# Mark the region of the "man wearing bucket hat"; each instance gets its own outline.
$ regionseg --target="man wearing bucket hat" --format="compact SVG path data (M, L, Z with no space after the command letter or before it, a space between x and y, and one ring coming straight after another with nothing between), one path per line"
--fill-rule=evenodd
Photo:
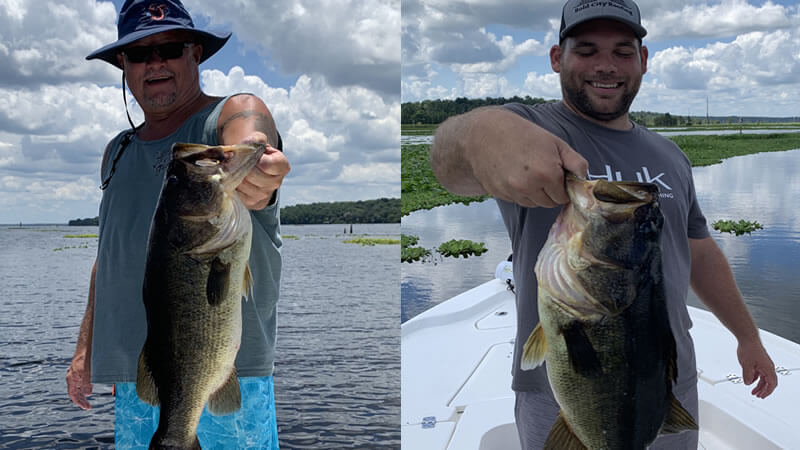
M201 444L216 448L278 448L272 378L276 328L276 307L281 267L278 205L280 184L290 168L269 109L256 95L240 94L222 98L208 96L200 89L198 65L218 51L230 37L196 29L189 14L179 0L126 0L118 17L118 40L88 55L86 59L99 59L122 69L123 96L126 82L144 113L145 122L115 136L106 148L101 169L103 196L101 203L98 253L92 273L89 297L74 356L66 378L70 397L79 407L90 409L87 398L94 382L115 384L115 437L117 449L146 447L158 424L157 410L138 400L135 390L138 358L147 330L141 287L150 221L158 199L165 162L173 142L189 142L220 145L254 142L266 144L267 150L236 191L251 212L253 227L250 265L254 283L253 301L244 302L241 346L235 362L242 392L242 407L237 413L216 417L204 413L197 430Z
M689 161L673 142L632 122L627 114L646 70L648 51L641 41L647 32L641 24L639 8L632 0L568 0L562 10L559 44L549 50L552 69L560 75L563 101L532 106L515 104L478 109L449 119L438 128L431 150L431 161L438 180L451 192L462 195L494 195L512 242L517 313L517 328L512 387L516 393L515 416L522 449L542 448L557 418L559 407L555 401L544 368L521 370L520 364L523 345L539 320L537 308L537 282L533 268L561 205L569 202L564 179L565 170L593 179L645 181L657 184L660 190L660 205L665 219L661 242L668 315L677 348L678 377L672 392L693 417L698 420L697 378L694 349L688 330L691 324L685 304L689 286L738 339L738 355L746 384L759 381L751 393L760 398L768 397L778 384L775 369L758 336L758 332L738 290L726 259L709 234L705 219L697 203ZM691 431L658 437L649 449L697 449L698 432ZM554 448L561 448L566 441L559 441Z

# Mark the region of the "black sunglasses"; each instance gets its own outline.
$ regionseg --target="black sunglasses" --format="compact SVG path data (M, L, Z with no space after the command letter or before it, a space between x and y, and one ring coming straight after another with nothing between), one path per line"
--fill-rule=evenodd
M154 51L162 60L168 60L180 58L183 54L183 49L189 47L192 43L178 42L166 43L154 46L139 46L126 48L122 51L131 63L137 63L150 62Z

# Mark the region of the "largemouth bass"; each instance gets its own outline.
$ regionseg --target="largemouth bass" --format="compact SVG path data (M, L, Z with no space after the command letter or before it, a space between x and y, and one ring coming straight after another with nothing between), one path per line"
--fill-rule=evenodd
M150 231L143 288L143 297L147 319L147 336L138 362L137 393L141 400L152 405L161 405L159 425L150 443L150 449L200 449L196 429L205 404L212 414L223 415L237 411L242 403L234 362L241 340L242 319L241 315L242 299L251 285L248 263L250 252L252 226L249 212L234 190L258 161L265 148L259 145L210 146L178 143L172 147L172 159L168 166Z
M569 174L567 178L567 190L571 201L564 208L553 225L535 266L538 283L538 308L540 321L524 346L521 368L531 370L545 361L549 382L561 410L545 445L545 449L645 449L660 433L674 433L697 428L696 422L674 397L672 387L677 377L676 348L667 313L659 238L664 220L658 202L658 187L649 183L586 181Z

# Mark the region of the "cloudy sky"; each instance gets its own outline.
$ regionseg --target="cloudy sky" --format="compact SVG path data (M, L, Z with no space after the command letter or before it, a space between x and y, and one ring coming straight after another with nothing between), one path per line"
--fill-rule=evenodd
M284 182L282 198L284 205L322 201L357 200L399 196L400 160L400 0L239 0L234 3L215 0L184 0L198 28L233 32L233 36L222 50L200 66L202 89L211 95L224 95L242 91L258 94L272 111L293 170ZM116 19L123 0L0 0L0 223L63 223L77 217L94 217L99 212L99 164L106 142L127 126L118 69L98 60L85 61L86 54L117 39ZM129 96L134 122L140 122L144 116Z
M672 1L638 0L648 34L643 40L651 55L640 93L631 107L635 111L653 111L684 115L705 115L707 97L710 115L756 115L785 117L800 116L800 7L796 1L722 0L676 0ZM547 54L556 42L563 0L402 0L402 101L445 98L528 95L545 98L561 99L558 75L552 72Z

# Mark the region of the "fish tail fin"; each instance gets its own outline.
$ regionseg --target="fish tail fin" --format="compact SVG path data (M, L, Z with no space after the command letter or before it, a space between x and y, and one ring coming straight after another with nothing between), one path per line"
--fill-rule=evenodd
M679 433L686 430L698 430L698 425L692 416L680 403L675 397L674 394L670 393L669 410L660 431L661 434L675 433Z
M243 288L242 292L244 292L245 300L253 297L254 283L251 271L249 265L249 261L245 266L244 276L243 281Z
M538 323L532 332L524 345L521 361L521 370L530 370L534 369L542 364L545 358L546 342L544 331L540 323Z
M232 413L239 410L241 406L241 396L239 383L236 370L234 367L227 381L215 392L210 397L207 406L209 412L214 415L224 415Z
M152 438L148 447L148 450L202 450L199 441L198 437L195 433L193 442L187 446L188 445L174 445L162 443L164 439L161 432L159 427L156 431Z
M150 368L148 363L147 352L147 344L145 343L140 354L137 371L136 390L138 397L145 403L155 406L159 406L158 390Z
M587 448L572 431L563 416L563 411L560 411L558 416L548 436L543 448L545 450L587 450Z

